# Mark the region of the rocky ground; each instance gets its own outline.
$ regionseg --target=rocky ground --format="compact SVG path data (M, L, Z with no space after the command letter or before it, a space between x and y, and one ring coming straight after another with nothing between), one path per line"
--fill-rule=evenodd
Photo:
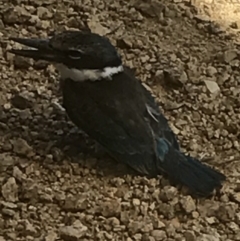
M200 1L162 0L156 1L102 0L0 0L0 33L1 37L0 54L0 174L0 241L21 240L51 241L60 240L73 241L84 240L135 240L152 241L156 240L181 241L220 241L240 240L240 153L240 109L239 36L240 22L238 18L240 5L218 1ZM108 36L118 48L127 64L136 68L137 74L158 99L162 109L179 139L184 150L195 156L203 157L203 161L224 172L228 178L220 194L210 199L195 199L185 194L184 190L171 186L167 180L162 177L151 179L138 176L126 167L118 164L101 152L96 152L93 143L82 132L77 133L65 115L58 110L55 103L59 98L58 83L53 66L16 57L6 52L13 44L6 39L10 36L45 36L55 30L77 27L88 24L92 31Z

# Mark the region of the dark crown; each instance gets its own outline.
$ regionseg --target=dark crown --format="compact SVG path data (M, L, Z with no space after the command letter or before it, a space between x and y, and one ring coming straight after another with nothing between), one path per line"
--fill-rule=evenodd
M59 61L70 68L85 69L102 69L106 67L114 67L118 66L122 64L121 58L115 48L111 43L108 38L100 36L100 35L88 32L72 31L67 31L54 35L49 41L49 47L58 53L60 57Z

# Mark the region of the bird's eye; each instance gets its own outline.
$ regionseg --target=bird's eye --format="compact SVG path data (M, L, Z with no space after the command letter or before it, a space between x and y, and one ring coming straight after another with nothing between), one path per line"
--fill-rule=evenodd
M82 54L80 51L76 50L69 50L68 52L68 56L72 59L76 60L81 58Z

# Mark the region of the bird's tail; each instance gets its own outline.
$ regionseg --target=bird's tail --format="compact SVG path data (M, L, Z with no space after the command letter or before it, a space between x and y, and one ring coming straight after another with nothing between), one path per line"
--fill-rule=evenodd
M159 156L159 165L158 167L168 175L170 180L171 180L178 184L182 184L188 187L191 191L197 195L202 196L210 196L214 189L219 188L222 186L221 182L225 180L225 176L221 173L206 165L201 162L195 158L186 155L175 149L164 139L160 138L158 141L157 149Z

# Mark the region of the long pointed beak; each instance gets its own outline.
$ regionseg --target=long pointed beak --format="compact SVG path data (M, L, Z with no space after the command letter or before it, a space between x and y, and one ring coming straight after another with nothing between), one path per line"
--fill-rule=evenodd
M28 39L11 37L11 38L8 39L18 43L19 43L28 47L31 47L31 49L12 49L8 51L13 54L25 57L32 58L36 60L43 60L52 62L56 62L58 58L58 52L53 49L49 46L49 40L47 39Z

